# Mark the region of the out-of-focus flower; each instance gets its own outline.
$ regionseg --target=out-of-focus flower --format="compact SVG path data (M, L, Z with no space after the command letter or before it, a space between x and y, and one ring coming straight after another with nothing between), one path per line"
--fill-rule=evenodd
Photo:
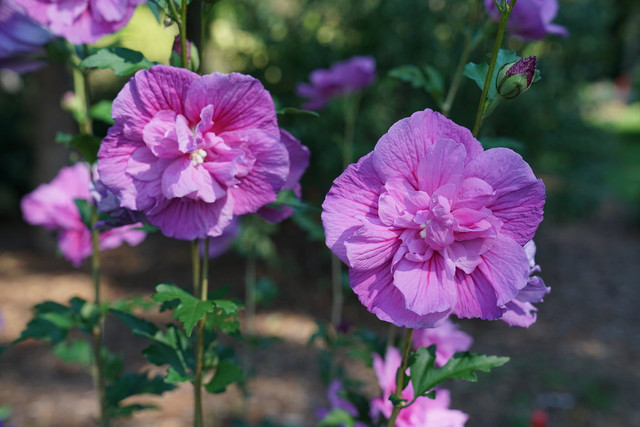
M464 425L468 419L468 415L458 410L449 409L450 403L450 396L448 390L437 388L435 400L425 396L418 397L414 403L400 411L395 424L396 427L413 427L417 426L440 427L459 427ZM373 354L373 364L383 396L371 400L371 416L374 421L383 416L388 419L391 415L393 410L393 405L389 398L395 391L396 383L396 372L400 366L402 357L398 349L389 346L384 360L377 354ZM411 381L402 392L402 398L408 401L412 401L414 393Z
M318 110L324 108L329 102L333 98L355 93L367 87L372 84L376 77L375 73L376 63L374 58L366 56L356 56L347 60L333 64L330 69L318 69L313 71L310 75L310 84L304 83L298 84L296 91L298 96L309 99L302 107L313 110Z
M131 17L137 5L144 2L143 0L13 0L23 7L28 15L42 25L48 28L52 33L65 38L73 44L85 44L94 42L104 35L113 33L125 26Z
M537 309L532 303L542 302L545 295L549 293L552 288L545 286L544 281L538 276L534 276L534 274L541 271L540 266L535 264L535 259L536 247L534 242L530 241L523 247L526 253L529 261L529 279L526 286L519 292L517 297L504 306L507 310L501 318L505 322L511 326L528 327L535 323L537 317L536 315Z
M91 203L89 166L78 162L74 166L62 168L58 174L50 183L41 185L22 199L21 204L22 211L25 221L33 225L37 225L56 232L58 237L58 246L63 255L76 266L80 265L84 259L90 256L92 252L91 232L83 222L75 200L85 200ZM145 238L146 233L135 229L142 224L133 224L122 227L115 228L100 234L100 249L104 250L116 248L125 242L131 245L137 245Z
M301 199L302 191L300 181L309 164L310 153L307 147L301 144L299 140L285 130L280 129L280 136L281 140L285 145L289 154L290 170L282 190L292 190L297 197ZM260 209L257 214L268 221L274 223L285 220L293 214L293 209L285 205L276 208L266 206Z
M526 40L539 40L544 38L548 34L557 34L564 37L568 36L568 32L565 27L552 23L557 14L558 8L558 4L557 0L518 0L515 5L507 24L507 32L511 34L519 36ZM500 18L500 13L497 8L494 0L484 0L485 7L491 19L498 22Z
M115 123L102 143L98 155L98 167L102 182L117 195L122 207L144 212L149 222L167 236L187 240L221 235L234 216L254 213L264 206L275 201L290 173L289 153L280 135L273 101L260 82L252 77L236 73L227 75L218 73L202 76L184 69L158 65L136 73L120 92L114 102L112 112Z
M358 416L358 412L356 408L352 403L341 396L340 393L345 390L341 381L335 378L330 384L327 391L327 397L329 401L329 408L321 408L316 411L316 415L320 421L333 410L338 409L343 409L354 418ZM365 427L365 424L360 422L356 422L353 427Z
M530 88L533 83L536 69L536 56L530 56L511 63L503 65L499 71L496 80L496 86L497 92L502 98L511 99L516 97Z
M0 5L0 69L9 69L19 73L32 71L44 65L42 59L45 55L44 44L51 40L54 36L26 15L23 9L12 0L1 0Z
M456 352L467 351L471 346L473 342L472 337L459 329L458 326L449 320L447 320L441 325L435 328L415 329L412 336L412 342L414 349L421 347L427 347L436 344L436 358L435 362L437 366L443 366Z
M351 165L336 179L323 204L322 220L328 247L349 266L350 284L362 303L382 320L406 327L421 328L437 326L451 314L464 318L499 319L506 310L504 306L515 298L528 282L529 263L523 245L532 238L542 218L545 195L543 182L536 178L528 164L517 153L505 148L496 148L485 151L468 130L429 109L397 122L378 142L373 151Z

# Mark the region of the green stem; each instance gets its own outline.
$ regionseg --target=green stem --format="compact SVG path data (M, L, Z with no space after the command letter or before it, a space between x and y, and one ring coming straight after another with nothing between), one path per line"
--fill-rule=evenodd
M490 87L493 82L493 75L496 65L498 55L504 36L508 20L517 0L512 0L506 5L505 10L501 10L501 16L495 41L485 81L479 103L472 134L476 138L478 134L485 118L486 105L487 95Z
M197 73L202 75L204 67L204 62L206 47L206 42L207 24L208 20L205 14L205 0L200 0L200 45L198 51L199 61Z
M244 332L245 336L244 344L243 369L247 376L251 374L253 363L253 344L251 339L254 334L254 326L256 307L256 284L257 280L256 267L257 265L255 247L252 247L247 255L245 271L245 328ZM248 419L250 401L248 392L243 392L243 412L246 422Z
M196 328L195 370L195 377L193 382L194 390L194 427L203 427L202 387L204 359L204 345L205 337L206 315L198 321ZM196 275L194 279L194 285L197 280L199 285L195 286L195 296L205 302L208 298L208 270L209 238L205 238L203 242L204 246L203 254L201 260L197 248L197 240L192 243L196 248L192 253L194 266L193 270L195 275L199 269L200 276Z
M79 109L75 118L78 124L80 133L92 135L93 131L92 121L89 114L90 100L89 69L79 67L80 59L75 53L75 48L72 47L72 68L74 89L75 95L80 101L78 105ZM86 45L83 46L85 57L88 55L88 49Z
M398 403L402 398L402 394L405 377L405 373L407 368L409 356L411 348L411 340L413 332L413 328L408 328L405 334L403 344L401 365L398 370L396 376L396 389L394 395ZM394 406L391 416L389 420L388 427L394 427L395 423L400 411L403 407L401 403L399 403Z
M464 69L471 53L482 39L489 27L488 25L483 25L475 36L472 36L472 32L469 28L465 33L465 39L462 52L454 74L454 78L453 79L441 108L442 113L445 117L449 116L454 101L461 83ZM471 27L474 27L481 7L479 2L474 2L474 6L469 21Z
M94 381L94 386L98 399L100 410L100 427L108 427L110 424L106 398L106 389L103 363L102 356L102 337L103 319L102 315L92 330L94 363L92 369ZM96 309L100 310L101 299L100 298L100 262L99 231L93 228L98 220L98 214L96 206L92 206L92 218L91 222L92 228L91 236L92 240L92 253L91 262L92 280L94 288L94 302Z
M182 68L189 68L189 64L187 48L187 0L182 0L182 4L180 12L179 32L180 36L181 56ZM171 2L174 0L170 0L170 4Z

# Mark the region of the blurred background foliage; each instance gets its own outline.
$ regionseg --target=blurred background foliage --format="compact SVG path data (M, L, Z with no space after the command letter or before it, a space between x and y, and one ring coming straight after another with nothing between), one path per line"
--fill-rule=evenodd
M556 23L566 26L571 34L566 40L553 35L542 41L527 44L516 38L507 38L505 47L517 51L521 56L536 55L543 79L524 95L500 105L481 131L481 138L509 138L516 146L538 175L544 178L548 191L547 215L562 220L610 212L624 212L640 223L640 4L635 0L561 0ZM387 75L392 68L408 64L434 67L443 77L448 88L462 48L465 27L479 28L487 18L480 0L220 0L212 11L205 71L244 72L261 79L280 107L299 107L302 102L295 94L296 83L307 81L310 71L356 55L371 55L377 60L378 80L362 93L355 133L355 158L370 151L380 136L396 121L424 108L438 108L428 93ZM3 131L0 152L0 211L3 216L18 217L18 202L22 194L34 187L33 172L36 167L31 130L37 124L32 110L41 91L37 74L19 77L3 72L0 100L0 125ZM345 100L335 100L316 117L284 114L280 124L296 135L312 150L311 166L303 180L304 199L319 207L333 179L342 171L339 144L344 133ZM146 6L141 6L127 28L98 42L101 46L119 42L132 49L141 50L151 60L167 63L176 29L156 22ZM451 119L464 126L472 127L480 91L470 80L464 80L452 109ZM112 98L127 79L115 78L108 70L95 73L92 83L96 100ZM485 61L492 45L490 40L477 47L469 59L475 63Z

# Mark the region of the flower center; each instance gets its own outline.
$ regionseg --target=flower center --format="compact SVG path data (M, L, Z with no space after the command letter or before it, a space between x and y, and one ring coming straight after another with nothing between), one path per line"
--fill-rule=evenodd
M207 155L206 151L202 149L197 149L191 153L190 154L190 158L193 165L196 165L204 163L204 159Z

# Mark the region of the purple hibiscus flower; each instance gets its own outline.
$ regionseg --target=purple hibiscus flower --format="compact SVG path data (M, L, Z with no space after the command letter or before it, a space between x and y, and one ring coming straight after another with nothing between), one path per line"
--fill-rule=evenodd
M123 207L144 212L150 223L160 229L167 236L186 240L221 235L234 216L254 213L264 206L276 200L277 194L286 184L290 173L290 159L286 144L282 140L272 99L257 79L237 73L227 75L218 73L201 76L187 70L165 66L156 66L139 72L124 86L114 102L112 112L115 123L102 143L98 155L98 167L102 182L116 194Z
M301 144L299 140L285 130L280 129L280 138L286 147L289 156L290 168L289 172L282 190L292 190L298 198L302 198L302 192L300 180L309 164L310 153L307 147ZM264 207L259 210L257 214L268 221L274 223L283 221L292 215L294 211L288 206L284 205L277 208L271 207Z
M52 33L65 38L73 44L80 44L93 43L103 36L115 32L125 26L131 17L137 5L144 2L143 0L13 0L24 8L31 18L49 29Z
M436 358L435 362L437 366L443 366L456 352L467 351L471 346L473 342L473 338L469 335L459 329L458 326L449 320L439 326L434 328L418 329L414 330L412 337L413 348L427 347L436 344Z
M437 326L451 314L464 318L499 319L506 310L504 305L515 299L528 282L529 263L523 245L531 240L542 218L545 195L543 184L519 155L509 149L496 148L485 151L469 131L431 110L424 110L398 122L378 141L373 151L351 165L336 179L323 204L322 220L328 247L349 266L350 284L362 303L382 320L406 327L421 328Z
M449 409L450 403L450 395L448 390L437 388L435 400L425 396L418 397L414 403L400 411L395 423L395 427L411 427L418 426L441 427L461 427L467 422L468 415L458 410ZM392 415L393 405L389 398L396 388L396 373L401 364L401 353L396 347L389 347L384 360L377 354L373 353L373 364L383 396L371 400L371 416L374 421L382 416L388 419ZM402 392L402 397L408 401L412 400L414 394L411 381Z
M375 79L375 72L376 64L374 58L366 56L356 56L347 60L333 64L330 69L318 69L313 71L310 75L310 84L302 83L298 84L296 91L298 96L309 99L302 108L313 110L318 110L324 108L332 98L351 94L361 90L371 85Z
M2 0L0 4L0 69L7 68L19 73L32 71L44 65L41 59L45 56L44 44L51 40L54 36L26 15L23 9L12 0Z
M536 247L534 242L530 241L523 247L526 253L529 261L529 279L526 286L519 292L517 297L504 306L507 310L500 319L511 326L526 327L531 326L537 320L537 309L532 303L542 302L545 295L549 293L552 288L545 286L543 279L533 274L541 271L540 266L535 264L535 259Z
M78 162L74 166L62 168L58 174L50 183L41 185L22 199L21 204L23 216L26 222L57 232L59 248L65 258L69 260L75 266L79 266L83 260L92 254L91 232L83 222L74 200L79 199L91 202L89 166ZM116 248L125 242L133 246L138 244L147 236L144 232L134 229L142 224L138 223L112 229L100 234L100 249L104 250Z
M518 0L510 16L507 26L507 32L511 34L519 36L526 40L539 40L544 38L548 34L557 34L564 37L568 36L568 32L565 27L552 23L557 14L558 8L558 4L557 0ZM496 7L494 0L484 0L485 7L490 18L495 21L499 21L500 17L500 13Z
M340 396L340 394L344 389L342 382L337 379L331 380L331 382L327 390L327 396L330 408L321 408L316 411L316 414L319 420L324 419L332 410L339 409L343 409L354 418L358 416L357 408L349 401ZM365 427L365 424L361 422L356 422L353 427Z

